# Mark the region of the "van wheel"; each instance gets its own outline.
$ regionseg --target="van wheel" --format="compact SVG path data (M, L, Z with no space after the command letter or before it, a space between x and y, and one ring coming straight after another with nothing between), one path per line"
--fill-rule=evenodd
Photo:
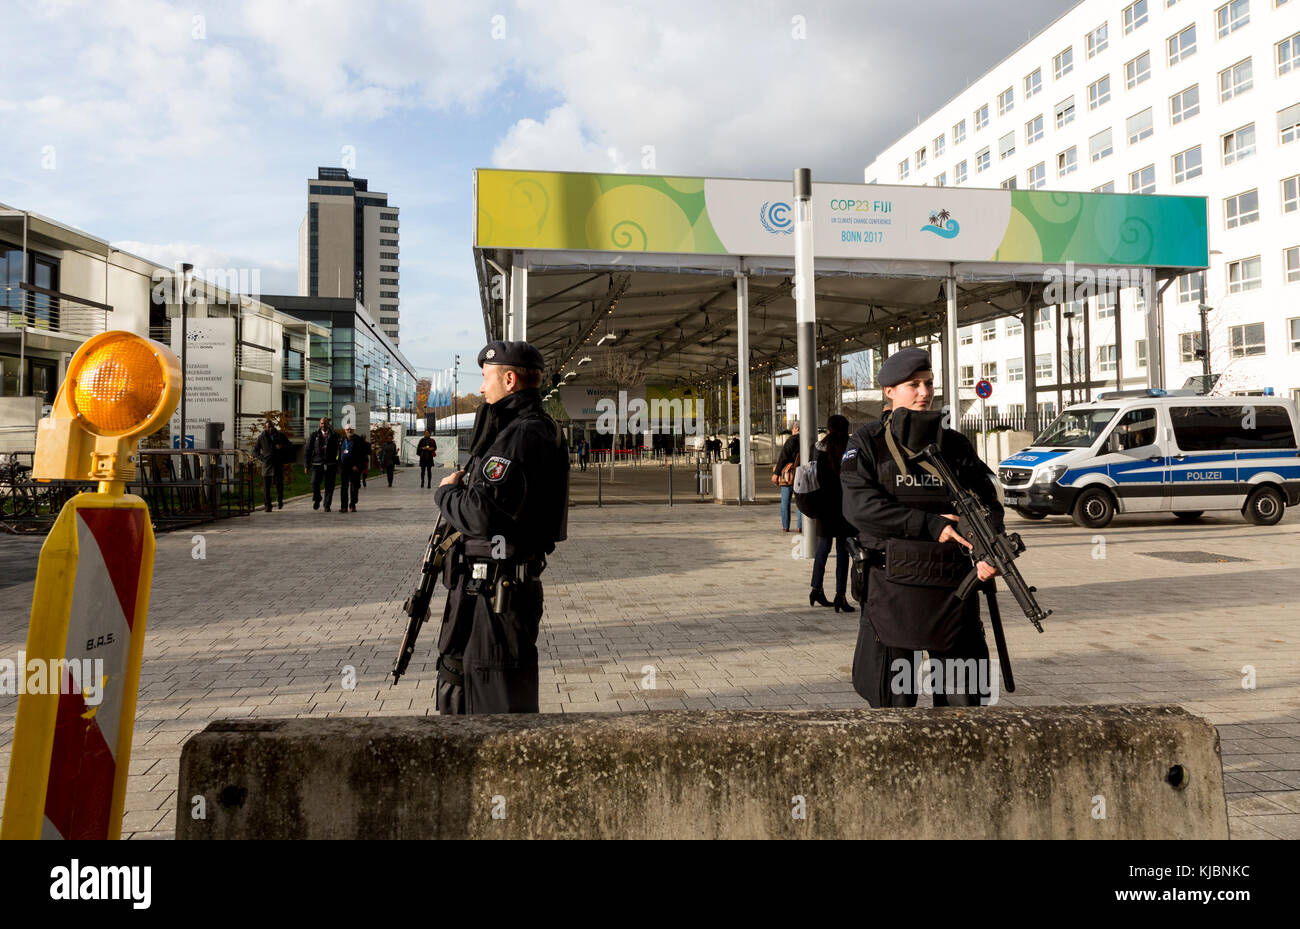
M1180 521L1187 522L1192 522L1197 520L1202 516L1204 511L1176 511L1172 514Z
M1115 512L1115 504L1110 494L1103 488L1089 488L1079 495L1073 510L1072 518L1076 525L1084 528L1099 529L1109 524Z
M1256 525L1269 526L1277 524L1282 518L1285 507L1285 502L1283 496L1275 487L1263 486L1254 490L1249 496L1243 508L1243 514L1248 521Z
M1045 513L1030 510L1020 507L1012 508L1016 514L1022 518L1029 520L1040 520L1045 518L1047 514Z

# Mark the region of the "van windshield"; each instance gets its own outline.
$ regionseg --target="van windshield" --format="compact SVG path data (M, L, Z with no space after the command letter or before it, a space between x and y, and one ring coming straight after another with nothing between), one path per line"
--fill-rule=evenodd
M1089 448L1097 439L1115 415L1116 408L1091 409L1064 410L1033 443L1034 446L1040 446L1064 448Z

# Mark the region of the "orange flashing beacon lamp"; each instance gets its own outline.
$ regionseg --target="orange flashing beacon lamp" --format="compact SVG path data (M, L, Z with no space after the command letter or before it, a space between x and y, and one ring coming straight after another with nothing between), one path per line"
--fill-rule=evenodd
M168 347L125 331L109 331L88 339L73 356L49 417L39 421L32 477L38 480L98 480L98 491L81 493L66 502L41 549L24 661L19 662L19 702L0 835L2 839L120 839L155 547L146 501L124 490L136 472L138 442L168 423L182 390L179 359Z

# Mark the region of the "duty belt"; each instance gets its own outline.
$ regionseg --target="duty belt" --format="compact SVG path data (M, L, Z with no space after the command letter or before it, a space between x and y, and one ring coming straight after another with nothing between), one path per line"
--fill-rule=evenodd
M456 686L464 686L463 664L460 658L444 654L437 659L437 666L439 677Z

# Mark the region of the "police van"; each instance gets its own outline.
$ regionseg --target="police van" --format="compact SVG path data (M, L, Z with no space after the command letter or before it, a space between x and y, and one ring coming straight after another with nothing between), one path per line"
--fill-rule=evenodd
M1239 509L1250 523L1268 526L1281 521L1285 506L1300 506L1300 424L1294 402L1272 397L1206 397L1178 391L1152 389L1105 392L1093 401L1068 407L1027 448L999 463L998 477L1006 505L1024 518L1041 519L1049 515L1069 515L1078 526L1096 529L1108 524L1115 513L1171 512L1178 520L1193 521L1209 510Z

